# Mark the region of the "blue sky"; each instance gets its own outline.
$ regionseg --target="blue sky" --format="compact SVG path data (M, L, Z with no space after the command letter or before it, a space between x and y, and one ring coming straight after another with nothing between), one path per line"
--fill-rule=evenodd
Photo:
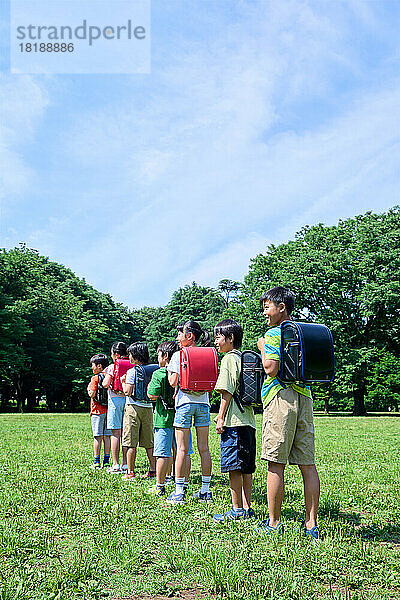
M328 224L369 210L382 212L399 203L400 50L399 45L400 3L396 1L245 1L237 0L171 1L152 0L152 66L150 75L10 75L6 48L2 47L3 67L0 79L0 203L0 246L10 248L22 241L58 262L63 263L94 286L131 307L165 304L175 289L193 281L214 286L222 278L243 279L251 258L271 244L290 240L303 225L321 222ZM7 11L4 4L2 33L7 30Z

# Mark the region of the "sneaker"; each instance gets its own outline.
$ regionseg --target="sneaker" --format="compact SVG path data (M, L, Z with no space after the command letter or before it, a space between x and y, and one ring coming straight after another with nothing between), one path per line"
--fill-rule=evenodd
M193 499L204 502L206 502L208 503L213 501L212 494L211 492L205 492L203 493L200 491L193 493Z
M96 470L101 469L101 467L100 463L94 462L96 463L92 463L90 466L91 469Z
M123 473L127 473L128 471L128 465L126 464L122 464L121 467L121 472Z
M110 474L119 474L121 473L121 469L119 465L113 465L107 469L107 472Z
M213 516L213 520L217 522L223 522L241 519L246 518L246 512L244 508L235 510L233 507L230 510L224 513L220 514L216 514Z
M126 473L122 475L122 479L127 481L135 478L135 472L130 472L132 473Z
M247 509L245 509L245 518L255 518L256 516L255 511L251 508Z
M152 495L159 497L161 497L165 495L166 493L165 486L157 486L157 485L150 488L146 491L147 494Z
M110 464L109 461L105 461L105 463L103 460L102 467L103 468L109 468Z
M141 480L142 479L146 479L155 478L156 476L156 471L152 471L150 470L145 474L140 475Z
M280 521L276 527L272 527L269 523L270 519L268 518L269 519L263 521L259 524L257 529L261 532L268 535L274 534L283 535L284 531L284 528Z
M185 502L185 498L184 494L176 494L174 491L166 500L167 503L172 504L176 504L174 505L180 504L184 504Z
M312 543L316 544L320 542L320 538L318 526L314 526L313 528L309 529L304 528L305 535L312 539Z

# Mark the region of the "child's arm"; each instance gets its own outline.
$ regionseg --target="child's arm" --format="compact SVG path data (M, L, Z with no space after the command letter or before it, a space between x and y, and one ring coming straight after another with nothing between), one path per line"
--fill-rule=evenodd
M177 373L170 373L168 374L168 378L169 384L173 387L177 387L177 386L179 382L179 374Z
M87 390L88 394L91 399L94 399L96 395L98 382L95 382L93 377L91 379L88 385Z
M126 383L126 374L120 378L124 394L127 396L132 396L134 393L135 386L132 384Z
M155 396L148 393L148 395L147 393L149 399L154 402L156 402L159 397L160 396Z
M232 398L232 394L225 390L221 390L221 399L219 411L217 416L216 425L216 430L217 434L222 434L224 429L225 416Z
M104 388L106 388L110 387L112 379L112 376L109 374L105 374L105 376L102 384Z
M274 378L278 374L279 368L279 361L271 359L266 359L265 354L265 338L259 338L257 345L260 351L262 359L262 363L264 368L265 373L270 377Z

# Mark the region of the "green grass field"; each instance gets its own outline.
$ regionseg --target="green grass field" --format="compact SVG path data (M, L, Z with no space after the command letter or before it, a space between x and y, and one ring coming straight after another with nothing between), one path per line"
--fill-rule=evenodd
M324 538L316 548L299 531L303 507L300 473L296 467L288 468L284 512L285 536L269 539L258 532L254 521L215 525L211 514L230 508L227 478L219 473L218 436L212 431L211 441L214 464L213 491L214 505L199 505L191 501L183 507L172 507L145 493L151 483L138 480L126 482L119 477L91 471L92 451L90 421L87 415L1 415L1 538L0 600L126 598L130 597L260 599L399 599L400 592L400 419L389 417L347 418L316 417L317 459L322 486L319 524ZM259 459L254 484L254 506L259 520L267 516L265 467ZM190 491L197 489L200 479L198 456L195 452ZM138 471L146 469L145 452L138 452Z

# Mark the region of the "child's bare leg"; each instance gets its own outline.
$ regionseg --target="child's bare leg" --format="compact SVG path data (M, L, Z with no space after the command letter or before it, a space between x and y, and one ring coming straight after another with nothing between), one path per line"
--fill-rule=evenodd
M251 506L252 479L252 474L242 474L243 483L242 494L242 503L244 509L248 510Z
M162 457L158 457L156 463L156 480L157 484L162 485L166 484L165 483L165 478L166 476L171 463L171 459L170 458Z
M305 522L306 529L310 529L317 525L317 514L319 502L320 490L320 482L317 470L315 465L299 465L303 479L306 513Z
M172 462L171 469L171 473L175 478L176 472L176 467L175 469L176 461L176 440L172 448Z
M232 500L232 504L234 509L239 509L243 508L242 492L243 486L243 479L241 471L237 470L232 470L234 471L229 471L229 480Z
M197 445L201 460L201 470L203 476L211 476L212 465L211 456L209 449L208 441L209 433L209 426L203 426L201 427L196 427Z
M153 451L153 447L151 448L146 448L146 452L150 463L149 470L153 472L156 471L155 456L154 458Z
M128 448L123 446L122 449L122 464L127 464L127 456Z
M188 482L189 480L191 468L191 456L187 455L186 454L185 472L185 481Z
M176 453L175 472L175 476L179 478L185 477L186 473L186 458L189 448L189 429L181 428L176 428L175 431L177 449Z
M275 527L279 524L281 517L281 510L284 494L284 474L285 464L280 463L268 462L267 489L267 494L270 523L271 527Z
M120 444L121 434L121 429L112 429L111 440L111 448L112 454L113 466L119 465Z
M111 445L111 440L110 436L106 435L108 436L103 436L104 450L104 454L106 455L110 455Z
M130 448L126 447L126 457L128 468L128 473L133 473L135 469L135 465L137 450L136 448Z
M174 460L171 456L169 459L168 457L168 466L166 474L166 476L171 476L172 472L173 472Z
M101 442L103 438L103 436L95 436L93 440L93 445L94 455L95 457L100 456L101 448Z

